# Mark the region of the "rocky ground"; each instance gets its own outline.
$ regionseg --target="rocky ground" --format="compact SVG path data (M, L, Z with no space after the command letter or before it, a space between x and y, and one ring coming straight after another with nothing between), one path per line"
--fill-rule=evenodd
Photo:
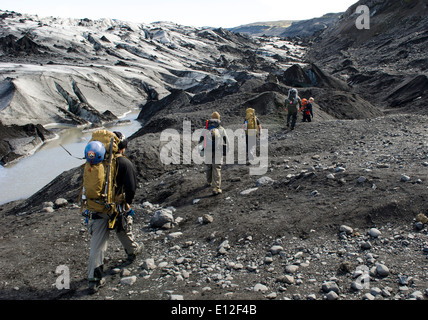
M22 204L9 204L2 207L1 240L1 299L112 299L195 300L276 299L318 300L333 299L346 300L377 299L394 300L427 299L427 275L428 229L423 215L428 215L426 195L428 162L426 144L428 132L426 117L408 115L390 116L366 120L337 120L301 123L291 133L283 128L270 131L268 172L263 176L249 176L249 166L236 164L223 166L223 194L215 197L205 185L203 166L179 166L143 183L139 189L134 206L136 212L134 228L135 238L146 246L135 262L127 265L120 244L112 233L105 268L107 285L96 295L87 295L86 267L89 250L89 235L77 204L72 202L44 204L48 197L33 207L32 215L21 212ZM174 221L169 229L154 227L152 217L160 210L170 210ZM61 273L59 266L66 266L70 273L70 289L58 290L56 282ZM131 140L130 152L137 148L142 136Z

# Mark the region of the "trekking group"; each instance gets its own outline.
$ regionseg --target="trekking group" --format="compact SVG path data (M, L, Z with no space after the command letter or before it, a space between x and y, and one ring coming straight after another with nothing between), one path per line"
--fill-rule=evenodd
M294 130L296 124L298 112L303 112L303 117L302 122L311 122L313 115L313 106L314 98L309 98L309 100L305 99L301 99L298 95L297 89L294 88L289 90L288 96L285 102L287 115L287 122L286 126L293 130ZM291 119L291 124L289 123Z
M85 157L86 161L83 166L83 180L81 193L82 215L86 217L91 238L88 268L89 292L93 295L105 282L103 275L104 259L108 244L109 233L115 231L127 255L127 262L132 264L137 254L143 249L143 244L139 244L135 241L132 230L134 212L131 206L133 201L137 186L137 177L135 167L125 155L125 151L128 145L128 141L122 133L105 130L98 130L93 132L92 137L85 149ZM230 144L226 131L221 124L219 112L213 112L209 120L207 120L198 143L201 156L205 157L206 169L206 186L212 188L213 195L218 195L222 193L221 184L221 171L223 159L227 152ZM290 89L288 96L285 101L285 109L287 113L287 125L292 131L295 127L298 111L303 113L303 122L310 122L313 115L312 107L313 97L308 100L300 98L296 89ZM242 129L245 136L247 166L254 157L257 141L262 129L260 121L256 115L255 109L247 107Z

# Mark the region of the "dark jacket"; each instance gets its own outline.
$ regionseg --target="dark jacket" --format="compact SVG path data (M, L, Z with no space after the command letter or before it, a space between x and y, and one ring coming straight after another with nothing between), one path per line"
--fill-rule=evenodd
M130 160L124 156L117 157L117 172L116 181L117 185L116 190L116 194L125 193L125 199L126 203L131 204L135 195L137 184L136 172L134 166Z
M309 113L313 118L313 111L312 104L308 102L303 108L303 110L302 110L304 114L308 112L309 112Z
M289 114L297 113L300 108L301 108L302 104L302 102L300 98L298 96L297 98L291 99L287 98L285 101L285 106L288 111Z

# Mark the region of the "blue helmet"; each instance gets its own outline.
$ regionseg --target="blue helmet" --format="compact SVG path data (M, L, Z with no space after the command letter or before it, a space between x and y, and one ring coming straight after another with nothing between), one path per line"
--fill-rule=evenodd
M103 161L105 156L106 150L104 144L99 141L92 141L87 144L84 153L86 161L93 165L97 164Z

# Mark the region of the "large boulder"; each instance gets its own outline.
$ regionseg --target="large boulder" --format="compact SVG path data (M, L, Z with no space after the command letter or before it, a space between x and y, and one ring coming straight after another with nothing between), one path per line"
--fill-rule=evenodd
M283 76L283 81L286 85L294 87L309 87L314 85L308 75L303 69L300 65L295 64L287 69L284 73Z
M160 209L155 212L150 221L150 226L154 228L170 228L173 223L174 223L174 219L172 211L168 209Z

